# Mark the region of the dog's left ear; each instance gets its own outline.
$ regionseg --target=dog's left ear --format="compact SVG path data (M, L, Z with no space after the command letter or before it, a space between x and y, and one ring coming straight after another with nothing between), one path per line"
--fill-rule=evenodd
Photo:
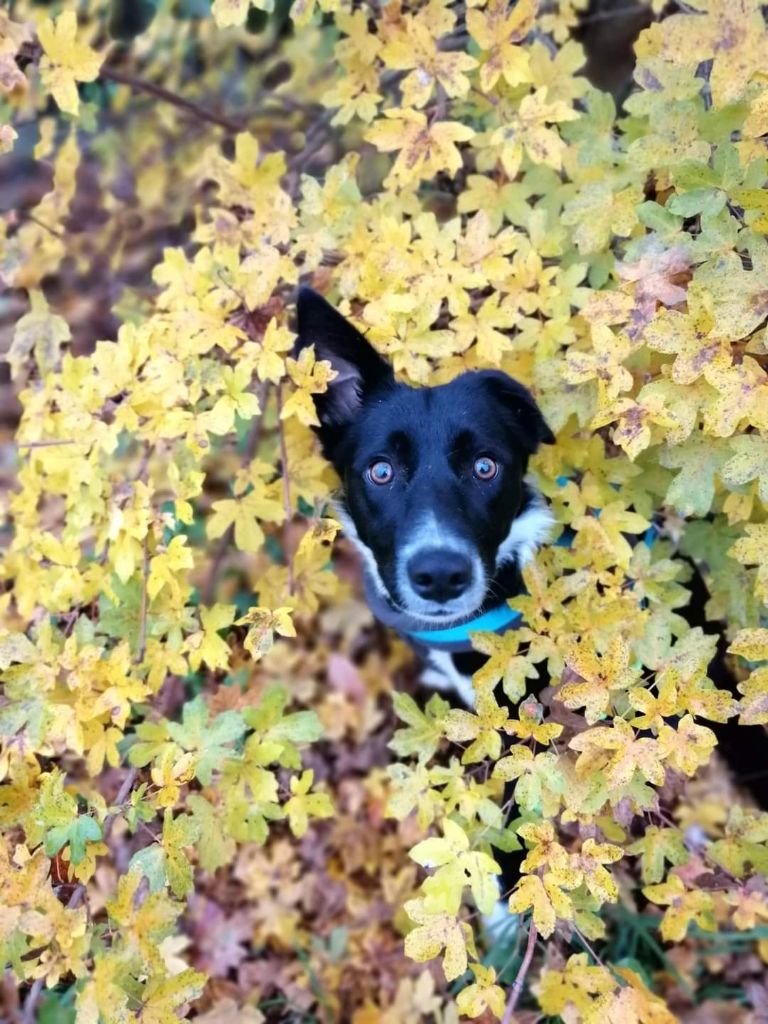
M499 406L501 411L513 434L516 442L527 454L533 454L541 443L551 444L555 443L555 437L545 420L535 400L529 390L522 384L501 371L488 370L478 372L477 376Z
M355 418L365 397L379 388L394 384L394 376L391 368L361 333L318 293L303 285L297 295L297 353L313 343L317 360L328 360L337 374L325 393L314 396L321 431L345 426Z

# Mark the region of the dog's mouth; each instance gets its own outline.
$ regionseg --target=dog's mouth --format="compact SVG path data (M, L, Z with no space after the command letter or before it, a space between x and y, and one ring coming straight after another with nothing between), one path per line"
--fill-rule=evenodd
M485 601L487 585L485 573L478 559L478 564L475 570L471 584L459 595L446 601L439 601L426 599L413 592L412 588L403 584L402 573L396 578L394 587L388 586L391 601L399 611L417 620L425 626L441 626L446 627L465 620L476 614Z
M426 624L448 625L461 620L472 614L476 609L462 609L458 610L444 606L435 606L434 608L425 610L392 600L393 607L398 611Z
M463 607L447 606L436 606L432 608L415 607L407 602L395 602L393 599L392 603L394 608L401 613L406 615L425 627L436 626L447 627L472 617L479 609L481 603L470 606L467 602Z

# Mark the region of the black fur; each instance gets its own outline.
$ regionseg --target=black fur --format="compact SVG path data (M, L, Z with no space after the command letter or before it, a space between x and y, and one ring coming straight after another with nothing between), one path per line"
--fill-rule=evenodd
M401 592L402 566L398 574L398 553L407 545L416 525L431 516L444 534L478 555L487 583L477 610L518 594L522 588L519 564L512 558L497 565L499 549L516 517L529 508L535 496L524 480L530 457L542 442L553 443L553 436L528 389L500 371L467 372L445 385L425 389L397 383L390 367L360 333L324 299L309 288L301 288L298 297L298 351L313 344L317 358L328 360L339 375L315 401L320 424L317 431L325 455L333 464L343 484L345 506L361 544L370 552L391 600L398 607L407 606L407 595ZM514 886L522 855L500 853L503 892ZM480 653L452 654L455 668L468 677L486 660ZM473 464L479 456L489 456L500 466L494 480L482 481L473 476ZM391 483L376 485L366 473L378 459L386 459L395 468Z
M467 372L447 384L429 388L412 387L396 381L390 367L363 336L320 295L303 287L298 296L298 350L314 343L317 358L329 360L340 376L315 400L320 425L317 430L324 452L342 479L346 507L361 543L371 550L383 582L396 605L406 604L397 557L417 524L433 515L441 532L457 539L480 558L488 582L484 600L501 601L514 573L514 567L496 568L497 553L515 518L529 505L532 495L523 480L530 457L541 443L555 441L528 389L500 371ZM382 486L371 482L366 471L379 459L387 459L395 469L392 482ZM482 481L473 476L473 464L479 456L490 456L500 465L494 480Z

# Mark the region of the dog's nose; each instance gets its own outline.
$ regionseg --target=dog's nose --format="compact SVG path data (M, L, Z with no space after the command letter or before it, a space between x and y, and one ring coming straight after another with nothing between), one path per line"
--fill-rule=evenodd
M414 554L407 564L408 577L415 592L423 599L442 602L458 597L468 588L472 577L472 561L465 555L455 550L444 550L435 548L422 550Z

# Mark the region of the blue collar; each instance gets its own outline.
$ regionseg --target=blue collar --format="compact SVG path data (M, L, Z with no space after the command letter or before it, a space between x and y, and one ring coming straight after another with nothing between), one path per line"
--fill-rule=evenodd
M482 613L473 615L450 626L426 628L419 617L396 608L382 594L375 581L368 573L364 571L364 583L369 607L378 620L396 631L414 647L441 650L453 653L473 651L470 634L477 632L492 632L501 633L511 628L519 628L522 621L521 613L510 608L507 603L502 603Z
M522 617L520 612L512 609L506 603L495 607L469 620L450 627L429 629L406 630L404 635L431 648L440 648L451 650L472 649L471 634L475 632L489 632L502 633L511 628L518 628Z

